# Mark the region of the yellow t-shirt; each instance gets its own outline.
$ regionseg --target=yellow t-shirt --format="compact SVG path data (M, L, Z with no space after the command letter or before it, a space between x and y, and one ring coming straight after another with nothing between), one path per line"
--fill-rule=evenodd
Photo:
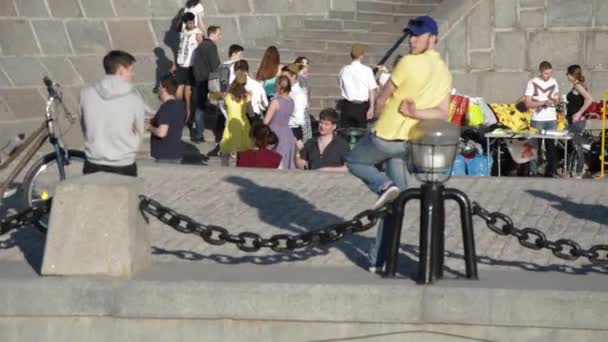
M402 58L393 71L391 80L397 88L388 100L378 120L372 129L378 137L388 140L408 140L409 131L419 120L403 116L399 111L399 107L403 100L408 99L414 100L417 109L427 109L435 107L449 94L452 87L452 77L447 66L436 50L429 50L424 53L416 55L408 55Z

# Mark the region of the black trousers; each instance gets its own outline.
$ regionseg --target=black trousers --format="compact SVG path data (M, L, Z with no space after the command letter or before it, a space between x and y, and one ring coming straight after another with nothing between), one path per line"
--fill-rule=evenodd
M90 174L98 172L105 172L119 174L121 175L137 177L137 167L136 162L130 165L124 166L115 166L103 165L92 163L87 160L85 160L83 168L83 174Z
M369 109L369 101L358 103L360 102L352 102L347 100L343 100L341 104L341 112L339 126L341 128L349 128L353 127L358 128L367 128L367 113Z

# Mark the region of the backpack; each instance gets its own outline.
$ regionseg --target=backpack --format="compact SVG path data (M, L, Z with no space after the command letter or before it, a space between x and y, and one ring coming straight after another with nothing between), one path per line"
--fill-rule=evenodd
M182 30L183 23L182 18L185 12L185 8L181 8L171 21L170 30L171 31L180 33Z
M231 64L221 64L218 68L218 70L214 72L210 73L209 77L208 86L210 92L226 92L228 89L230 84L229 83L231 71Z

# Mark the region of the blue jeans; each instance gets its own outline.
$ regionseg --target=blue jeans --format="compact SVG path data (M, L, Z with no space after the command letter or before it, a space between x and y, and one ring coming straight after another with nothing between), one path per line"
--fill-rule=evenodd
M371 133L360 140L351 152L347 160L347 167L352 174L359 178L375 193L380 194L387 183L393 183L402 191L407 190L407 183L406 174L408 173L406 160L408 149L405 141L388 141L380 138ZM380 267L384 264L387 247L387 243L384 232L384 220L380 225L377 231L376 241L371 246L369 252L370 263L374 266ZM386 172L379 171L375 166L382 163L385 165Z
M557 168L557 152L554 139L546 139L545 141L546 153L545 157L547 162L545 173L546 176L553 176ZM539 132L540 135L542 130L555 130L557 126L557 121L531 121L531 127L536 128ZM530 163L530 173L537 174L538 172L538 165L537 160L532 160ZM538 148L538 158L540 158L541 153L541 141L539 141Z

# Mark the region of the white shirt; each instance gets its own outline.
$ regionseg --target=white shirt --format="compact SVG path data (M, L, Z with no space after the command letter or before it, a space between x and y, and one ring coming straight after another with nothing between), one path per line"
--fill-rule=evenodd
M194 51L198 45L197 36L202 35L202 31L197 28L187 31L185 30L180 33L180 41L178 49L177 58L177 64L182 67L186 68L192 66L192 59Z
M249 116L261 115L268 106L268 99L264 88L261 83L252 78L247 75L247 82L245 88L251 95L251 100L248 108L248 112Z
M185 13L189 12L194 14L195 18L195 27L199 28L199 16L204 16L204 9L203 5L199 3L199 4L196 5L190 8L185 8L184 13ZM183 27L184 29L185 25L185 23Z
M303 88L296 82L291 89L290 96L294 101L294 110L290 118L289 123L289 127L295 128L304 126L305 123L306 109L308 105L308 96L306 90Z
M550 78L547 82L542 79L537 77L528 82L525 93L525 96L531 96L533 100L540 102L552 99L555 95L559 93L559 87L557 82L554 78ZM557 120L556 110L555 107L539 107L532 110L532 121L553 121Z
M341 97L349 101L359 101L364 102L369 100L369 91L378 88L373 72L371 68L362 64L362 63L357 60L353 60L350 64L343 67L339 73L339 85L341 92Z

